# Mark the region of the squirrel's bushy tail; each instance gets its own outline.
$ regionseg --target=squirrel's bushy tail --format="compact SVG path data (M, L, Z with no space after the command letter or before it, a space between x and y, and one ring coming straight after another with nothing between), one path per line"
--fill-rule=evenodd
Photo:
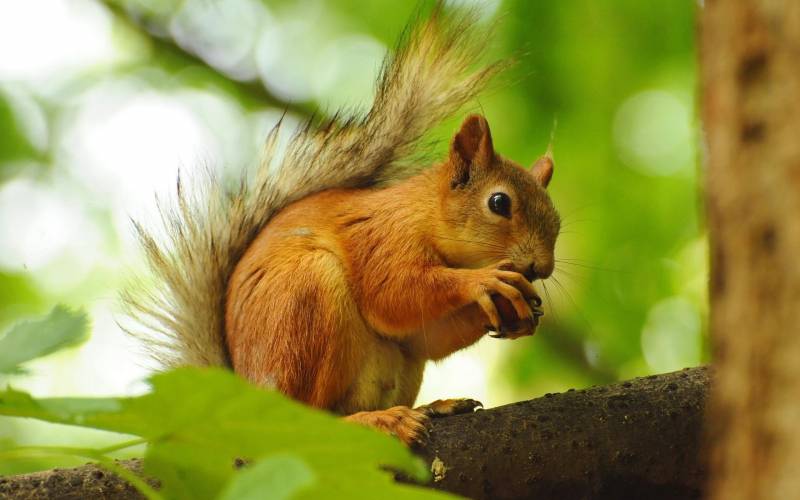
M139 281L123 290L122 299L131 318L140 326L125 329L144 340L151 354L166 367L181 365L228 365L224 333L225 296L228 280L238 260L271 217L289 203L327 188L364 185L391 177L408 175L412 168L407 162L417 154L423 135L475 96L501 67L500 63L476 67L487 43L487 35L477 28L474 14L467 12L446 12L439 3L430 16L408 28L394 55L387 57L378 80L374 102L367 114L328 122L319 127L310 123L296 133L279 155L277 140L280 124L268 135L263 161L252 178L243 177L234 189L209 171L186 187L179 177L174 203L159 204L162 226L151 229L134 223L153 278Z

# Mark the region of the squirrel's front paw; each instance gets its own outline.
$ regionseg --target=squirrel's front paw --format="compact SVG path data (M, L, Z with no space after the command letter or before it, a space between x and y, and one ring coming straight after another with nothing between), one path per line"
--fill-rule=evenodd
M471 413L477 408L482 408L483 404L477 400L466 398L456 398L452 399L437 400L425 405L416 408L417 411L421 412L430 417L440 417L467 413Z
M498 295L508 300L512 306L517 316L520 321L533 321L534 313L527 299L538 297L532 284L520 273L513 270L513 265L510 260L504 260L495 265L476 270L477 278L473 292L475 301L481 308L486 315L492 330L499 332L503 330L503 320L493 299L492 295Z
M522 320L518 317L512 304L505 297L494 296L493 300L499 312L503 325L499 331L491 327L486 326L488 335L494 338L513 339L525 336L533 335L539 324L539 318L544 315L541 299L538 295L528 300L533 314L533 319Z
M345 420L360 423L397 437L407 445L424 441L427 436L427 426L429 419L425 413L403 406L396 406L385 410L359 412L345 417Z

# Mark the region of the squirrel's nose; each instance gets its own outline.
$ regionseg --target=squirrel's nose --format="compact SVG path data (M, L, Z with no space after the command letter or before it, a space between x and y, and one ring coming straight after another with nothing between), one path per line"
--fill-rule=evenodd
M530 265L523 273L523 274L528 281L532 282L537 278L534 265Z
M523 274L528 280L532 282L538 279L546 279L552 274L554 267L554 263L552 259L542 262L534 262L530 264Z

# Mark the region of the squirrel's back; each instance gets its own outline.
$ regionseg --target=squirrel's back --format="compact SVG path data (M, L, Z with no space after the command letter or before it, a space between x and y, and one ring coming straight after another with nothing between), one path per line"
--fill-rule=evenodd
M424 135L474 97L503 64L477 65L489 38L476 26L476 16L470 11L445 11L440 2L426 19L412 24L393 55L387 57L378 80L373 105L365 115L333 120L317 128L310 123L295 134L282 154L278 155L277 140L280 124L267 137L263 161L251 180L244 175L235 189L207 171L189 181L189 186L179 177L173 202L159 204L163 226L153 229L136 222L135 227L152 274L152 280L138 280L124 290L121 297L136 325L127 330L144 340L152 355L166 366L189 365L230 365L225 339L225 295L233 270L257 235L277 212L292 202L329 188L363 186L411 175L419 167L412 163Z

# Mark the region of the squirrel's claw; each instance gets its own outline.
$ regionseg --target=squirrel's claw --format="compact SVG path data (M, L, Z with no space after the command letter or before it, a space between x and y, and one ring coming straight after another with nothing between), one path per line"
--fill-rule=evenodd
M423 413L429 417L433 418L467 413L471 413L478 408L483 408L483 404L479 401L468 398L455 398L451 399L437 400L425 405L416 408L416 410Z

